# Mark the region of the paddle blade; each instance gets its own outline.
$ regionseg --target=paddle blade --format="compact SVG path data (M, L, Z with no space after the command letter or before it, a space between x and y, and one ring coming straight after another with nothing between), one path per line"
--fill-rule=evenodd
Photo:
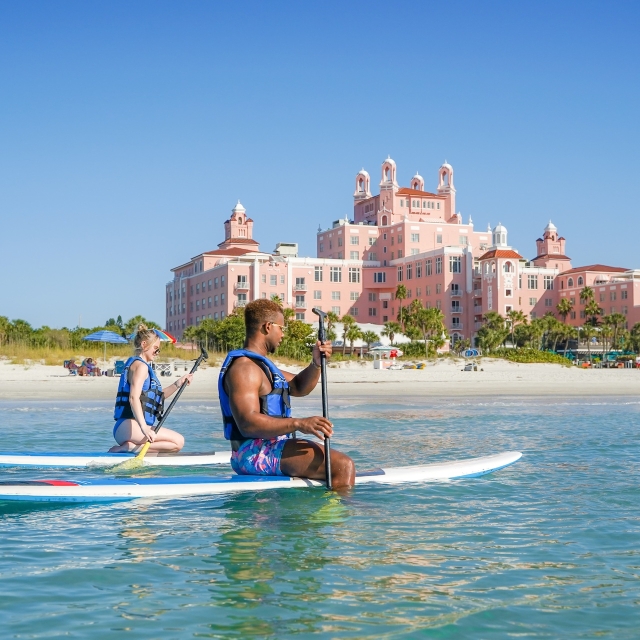
M144 465L144 458L150 446L150 442L146 442L140 452L135 457L113 466L109 468L109 472L127 472L136 470L140 468Z

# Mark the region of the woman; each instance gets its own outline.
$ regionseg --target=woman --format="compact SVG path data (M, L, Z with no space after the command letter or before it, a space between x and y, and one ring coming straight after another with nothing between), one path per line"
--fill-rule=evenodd
M109 450L114 453L134 451L142 446L147 440L151 443L148 453L174 453L180 451L184 445L184 437L180 434L162 426L157 433L151 428L162 415L165 400L178 390L182 385L191 383L193 375L187 374L178 379L164 391L151 365L160 352L160 338L154 331L140 324L134 339L136 355L126 362L124 371L120 379L114 414L115 424L113 434L118 445Z

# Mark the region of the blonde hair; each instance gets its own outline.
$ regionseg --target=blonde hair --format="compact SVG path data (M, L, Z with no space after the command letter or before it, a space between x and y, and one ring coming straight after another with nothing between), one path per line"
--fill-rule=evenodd
M153 329L149 329L143 324L139 324L136 333L134 337L134 343L135 351L138 352L142 351L142 343L145 342L149 345L154 341L158 339L158 336Z

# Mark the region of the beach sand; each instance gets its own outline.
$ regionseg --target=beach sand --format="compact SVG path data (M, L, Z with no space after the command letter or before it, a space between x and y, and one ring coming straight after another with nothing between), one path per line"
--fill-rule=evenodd
M480 361L478 371L463 371L464 361L447 359L428 364L425 370L374 370L371 362L332 363L328 370L328 389L330 397L411 397L520 396L541 397L609 395L618 396L634 396L640 392L640 369L587 369L569 368L553 364L518 364L505 361L485 358ZM70 376L62 367L39 365L14 365L0 360L0 400L114 400L119 378ZM205 367L196 372L194 383L182 396L185 400L206 401L217 400L218 367ZM167 387L175 378L161 377L162 383ZM320 396L320 384L312 394ZM284 366L288 370L294 372L300 369Z

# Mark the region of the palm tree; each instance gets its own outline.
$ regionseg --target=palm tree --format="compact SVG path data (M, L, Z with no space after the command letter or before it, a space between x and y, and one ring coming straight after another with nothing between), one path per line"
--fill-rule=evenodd
M379 337L377 333L373 331L366 331L362 333L361 339L367 344L368 351L370 351L372 343L378 341Z
M582 303L586 305L589 302L595 299L594 294L594 290L586 285L580 292L580 299Z
M355 319L349 314L345 314L341 319L343 327L343 338L342 353L344 357L346 354L347 338L347 334L350 328L356 325Z
M569 298L562 298L556 307L557 311L562 317L565 324L566 324L566 319L567 317L573 309L573 304Z
M608 316L608 322L612 327L613 331L612 342L612 346L616 349L618 346L618 342L620 334L624 327L626 323L626 318L623 314L617 313L613 313Z
M591 351L591 344L592 340L596 335L596 329L592 325L586 324L580 329L580 334L583 341L586 342L587 346L589 360L590 364L592 360Z
M444 315L440 309L433 307L428 309L422 308L416 309L412 317L412 326L419 330L424 341L425 349L425 357L428 357L429 343L435 343L443 341L441 335L445 332Z
M363 337L363 333L362 331L355 322L356 321L345 323L345 318L343 317L344 334L343 335L343 356L345 352L347 340L349 342L350 356L354 355L353 354L353 342Z
M527 319L525 314L520 310L510 309L506 314L511 330L511 340L512 346L515 346L514 339L514 332L515 328L518 324L522 324L526 323Z
M381 332L381 336L389 337L390 343L393 344L395 336L402 333L402 327L396 322L390 321L384 323L384 326Z
M602 310L594 299L590 299L587 303L585 307L585 315L589 320L589 321L592 326L596 326L598 321L598 316L601 316Z
M640 352L640 323L636 323L632 328L630 332L630 337L631 343L633 348L636 353Z
M407 299L407 290L404 284L398 284L395 295L396 299L400 301L399 316L399 320L402 327L404 331L403 313L402 300Z

